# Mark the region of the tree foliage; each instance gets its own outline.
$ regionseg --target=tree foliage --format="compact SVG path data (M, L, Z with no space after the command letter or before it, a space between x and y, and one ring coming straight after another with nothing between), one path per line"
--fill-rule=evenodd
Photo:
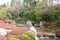
M5 7L2 7L0 10L0 16L4 17L4 19L9 17L7 16L9 12L9 8Z

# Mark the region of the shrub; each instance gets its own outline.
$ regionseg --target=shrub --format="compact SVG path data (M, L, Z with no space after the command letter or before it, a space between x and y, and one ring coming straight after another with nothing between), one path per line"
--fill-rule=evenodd
M60 28L60 20L57 20L56 22L56 26Z
M31 38L26 35L22 35L18 38L21 40L31 40Z
M35 40L34 34L30 32L25 32L24 35L26 35L32 39L33 40Z
M25 25L23 24L18 24L15 26L20 27L25 27Z
M12 38L9 38L9 40L21 40L19 39L14 37L10 37Z
M9 18L7 16L9 12L9 8L5 7L4 6L1 10L0 8L0 16L4 17L4 19L5 19Z
M19 36L18 38L21 40L35 40L34 34L33 34L30 32L25 32L24 34Z

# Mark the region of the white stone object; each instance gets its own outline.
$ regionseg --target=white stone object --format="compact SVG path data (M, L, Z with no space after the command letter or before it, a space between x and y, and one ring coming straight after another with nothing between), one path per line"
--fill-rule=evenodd
M34 25L33 27L31 21L27 21L26 24L29 29L29 31L33 33L35 36L35 40L39 40L37 36L37 32L35 28L34 29Z
M5 36L10 32L11 32L11 30L3 29L5 28L0 28L0 35Z
M45 21L40 21L40 29L43 30L44 29L44 25Z

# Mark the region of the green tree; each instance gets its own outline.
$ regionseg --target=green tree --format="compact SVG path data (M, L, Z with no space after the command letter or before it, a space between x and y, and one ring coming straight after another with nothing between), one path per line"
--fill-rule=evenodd
M35 0L24 0L24 6L27 6L25 7L30 9L34 7L35 6L36 6L37 1Z
M4 19L9 18L7 16L9 12L9 8L6 7L2 7L4 8L0 9L0 16L4 17Z

